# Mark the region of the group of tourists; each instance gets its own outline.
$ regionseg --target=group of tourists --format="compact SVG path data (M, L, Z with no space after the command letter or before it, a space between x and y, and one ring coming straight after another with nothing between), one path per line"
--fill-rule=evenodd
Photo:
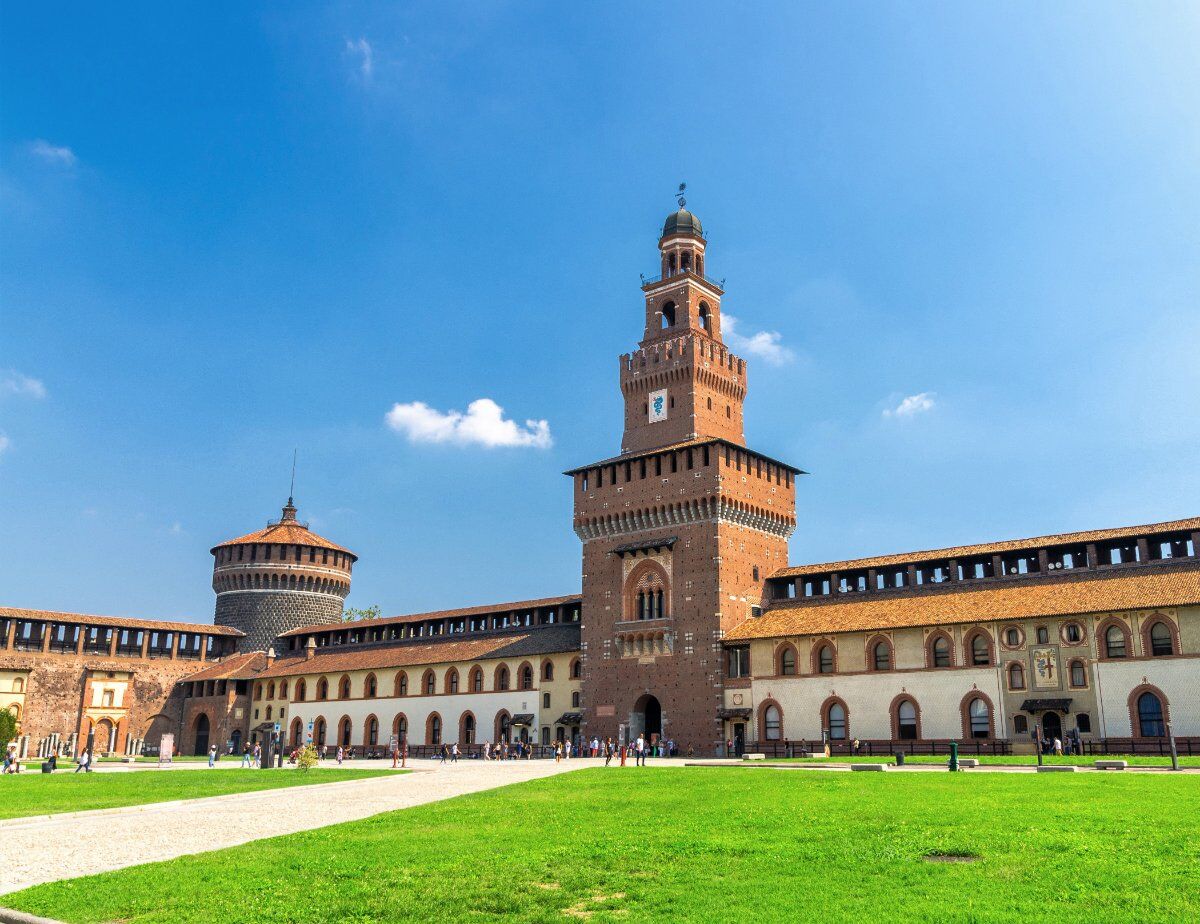
M240 768L260 769L262 765L263 753L261 744L256 742L252 745L247 743L242 750ZM210 746L207 755L207 761L210 768L214 767L221 756L215 744ZM234 755L234 749L232 746L228 752L229 757Z

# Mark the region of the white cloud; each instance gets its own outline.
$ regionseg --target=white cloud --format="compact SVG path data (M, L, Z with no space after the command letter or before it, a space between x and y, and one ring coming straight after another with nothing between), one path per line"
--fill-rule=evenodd
M77 157L69 147L56 145L42 139L38 139L29 144L29 150L32 154L45 162L67 167L74 166L77 162Z
M368 80L372 77L374 66L374 52L370 43L364 38L360 38L356 41L346 40L346 52L359 58L358 70L363 80Z
M480 398L470 403L466 413L455 411L441 412L421 402L394 405L385 418L388 426L415 443L453 443L461 445L477 444L487 447L522 447L547 448L553 445L547 420L526 420L524 426L504 418L502 408L490 398Z
M0 432L0 456L11 446L11 440L2 432Z
M25 375L13 369L9 369L0 374L0 394L25 396L40 399L46 397L46 390L43 382L34 378Z
M793 361L796 357L790 349L782 345L782 334L772 331L760 331L747 336L738 332L736 317L724 313L722 323L722 332L725 339L736 353L755 356L762 359L770 365L781 366Z
M183 533L183 529L182 524L178 521L174 521L168 531L173 535L180 535Z
M910 418L933 409L935 405L935 392L923 392L917 394L904 397L895 408L886 408L883 412L884 417Z

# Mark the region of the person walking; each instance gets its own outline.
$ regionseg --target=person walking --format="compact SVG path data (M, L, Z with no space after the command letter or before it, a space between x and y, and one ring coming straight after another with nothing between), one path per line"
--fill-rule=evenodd
M561 763L563 756L563 744L561 741L557 741L555 747L555 763Z
M90 766L91 758L90 752L85 748L78 758L75 773L82 772L91 772Z
M261 767L262 752L261 743L255 743L253 751L253 759L252 766L256 768Z
M244 746L240 767L243 769L252 767L252 753L250 744L248 743Z
M635 744L635 766L644 766L646 741L640 732Z
M339 745L336 752L336 763L340 766L342 765L344 757L344 751L343 746Z
M613 743L610 736L606 741L604 745L605 765L606 767L610 766L613 755Z
M458 763L459 753L459 747L456 741L451 748L451 763Z
M217 754L217 749L215 744L210 746L208 753L208 767L212 769L215 765Z

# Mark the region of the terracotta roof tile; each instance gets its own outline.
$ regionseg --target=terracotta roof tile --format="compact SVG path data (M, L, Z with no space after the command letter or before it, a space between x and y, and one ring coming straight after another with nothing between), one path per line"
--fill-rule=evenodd
M820 574L836 570L846 570L906 564L976 555L1062 545L1097 542L1152 533L1200 530L1200 517L1154 524L1060 534L1023 539L994 542L831 562L794 566L774 572L770 577L775 578Z
M244 536L223 542L213 547L210 551L215 553L216 549L228 546L259 543L266 543L311 546L342 552L357 560L357 556L351 551L333 543L311 531L307 527L295 522L269 524L264 528Z
M501 603L405 615L358 620L334 624L315 624L294 629L282 634L281 637L300 635L348 627L372 627L452 617L472 616L490 613L502 613L542 607L558 606L581 602L580 594Z
M62 623L169 631L192 632L200 632L211 635L242 637L245 633L231 627L200 623L177 621L162 621L123 617L102 616L6 607L0 607L0 618L31 619Z
M249 652L228 657L219 662L212 663L196 673L181 678L179 682L203 681L225 679L250 679L261 673L266 667L266 655L262 652Z
M1064 580L1037 579L1016 584L922 594L866 595L856 600L781 606L739 625L725 637L728 641L854 631L869 631L931 625L957 624L1200 604L1200 569L1155 569L1137 573Z
M532 657L539 655L580 650L580 632L578 624L558 624L518 632L479 637L461 637L451 640L432 642L399 642L376 646L343 646L320 648L312 658L294 657L278 660L258 676L266 678L328 672L405 667L437 663L471 661L489 659Z

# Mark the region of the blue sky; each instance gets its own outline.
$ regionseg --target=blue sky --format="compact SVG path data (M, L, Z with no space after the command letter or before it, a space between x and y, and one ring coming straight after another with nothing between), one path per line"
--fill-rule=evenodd
M300 448L296 500L315 529L361 554L349 603L394 613L575 591L581 579L565 469L617 451L621 418L616 356L636 345L643 311L637 275L657 272L656 232L681 180L709 235L708 272L728 280L724 311L734 316L751 369L746 430L751 446L804 467L793 563L1171 518L1200 513L1200 220L1200 14L1194 4L780 5L737 15L726 5L402 4L163 5L61 9L5 3L0 47L0 604L152 617L211 619L210 546L261 526L286 499L292 448ZM417 441L388 423L420 425Z

